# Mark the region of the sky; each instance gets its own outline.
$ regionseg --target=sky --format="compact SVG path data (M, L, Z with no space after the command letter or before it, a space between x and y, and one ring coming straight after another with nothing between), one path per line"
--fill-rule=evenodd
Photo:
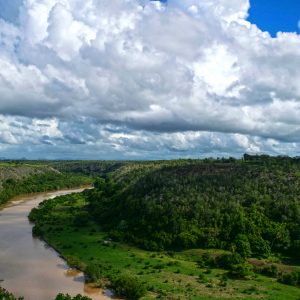
M274 38L278 32L293 32L300 33L300 26L299 22L300 18L300 0L277 1L279 0L253 0L250 7L248 20L253 23L257 24L260 29L264 31L268 31Z
M165 2L142 0L0 0L0 158L55 159L153 159L192 158L227 156L239 157L244 153L265 153L273 155L300 155L300 37L299 33L300 5L299 0L280 1L254 0L170 0Z

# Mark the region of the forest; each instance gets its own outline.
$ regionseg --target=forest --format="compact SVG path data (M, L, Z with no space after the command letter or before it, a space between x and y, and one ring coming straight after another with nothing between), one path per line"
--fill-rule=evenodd
M226 159L220 160L186 160L165 162L139 163L124 166L117 171L96 180L94 190L86 191L85 195L89 204L88 209L95 219L114 239L126 241L149 250L174 250L194 248L213 248L231 250L233 249L244 257L267 257L274 253L299 259L300 247L300 160L285 157L251 156L245 155L243 160Z

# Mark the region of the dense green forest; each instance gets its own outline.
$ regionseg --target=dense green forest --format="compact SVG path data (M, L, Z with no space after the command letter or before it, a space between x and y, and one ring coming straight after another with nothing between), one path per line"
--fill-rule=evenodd
M199 248L216 248L230 250L234 249L244 257L267 257L274 253L290 256L300 260L300 160L282 157L277 158L245 156L244 160L231 160L177 161L154 163L142 163L126 166L108 176L98 179L95 184L95 189L85 193L89 204L89 211L103 228L110 232L112 238L129 242L150 250L161 250Z

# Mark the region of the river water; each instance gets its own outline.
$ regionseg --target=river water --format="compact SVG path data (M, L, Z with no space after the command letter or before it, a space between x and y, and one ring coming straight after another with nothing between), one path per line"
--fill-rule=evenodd
M88 296L94 300L98 300L111 299L100 290L92 288L84 283L84 278L83 274L74 270L70 270L63 259L59 257L56 251L37 238L32 238L32 224L30 224L27 217L31 210L44 200L67 194L74 192L81 192L82 189L66 190L48 193L42 193L29 196L23 196L15 199L4 206L0 207L0 286L4 287L17 296L24 296L25 300L53 300L58 293L68 293L73 296L80 294Z

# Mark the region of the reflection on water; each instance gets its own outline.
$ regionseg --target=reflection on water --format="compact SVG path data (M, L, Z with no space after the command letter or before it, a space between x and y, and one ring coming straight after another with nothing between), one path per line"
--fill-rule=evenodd
M36 207L43 200L70 193L71 191L65 191L40 194L32 196L21 197L7 204L1 208L0 223L0 285L18 296L24 296L26 300L53 300L58 293L68 293L72 295L80 294L88 296L95 300L109 299L100 290L84 284L84 275L76 270L70 269L54 250L38 239L32 237L32 226L28 221L27 217L32 208ZM78 189L72 192L79 192L82 190Z

